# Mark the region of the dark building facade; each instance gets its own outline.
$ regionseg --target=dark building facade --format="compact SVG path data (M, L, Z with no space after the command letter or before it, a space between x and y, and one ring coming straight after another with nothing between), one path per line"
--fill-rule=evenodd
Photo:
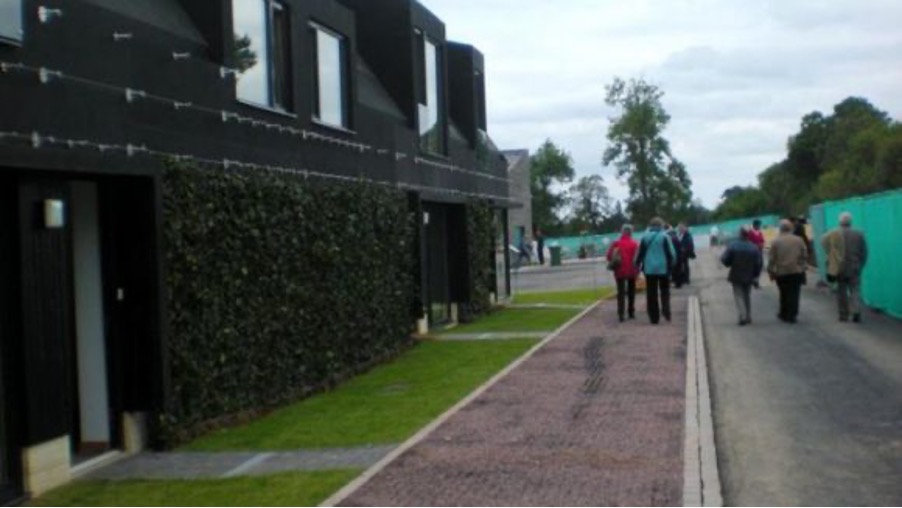
M162 175L165 160L190 161L221 171L283 171L324 179L346 179L405 189L411 210L422 218L419 277L423 309L422 328L453 320L468 290L457 282L466 268L466 202L476 199L494 206L503 224L509 203L507 165L486 134L484 57L474 47L446 41L444 23L414 0L6 0L0 9L0 502L25 493L38 494L65 481L109 450L134 451L143 446L142 425L166 401L167 381Z

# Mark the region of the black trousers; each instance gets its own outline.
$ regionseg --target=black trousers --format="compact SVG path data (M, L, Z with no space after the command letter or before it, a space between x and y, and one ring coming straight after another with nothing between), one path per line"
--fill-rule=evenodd
M670 277L667 275L645 275L646 281L647 310L651 323L658 323L662 314L667 320L671 320L670 297ZM659 302L659 294L660 296L660 305Z
M626 304L628 299L628 312L631 317L635 314L635 302L636 280L635 278L616 278L618 315L621 318L623 318Z
M794 320L798 317L801 288L804 278L804 273L780 276L776 277L776 281L779 291L780 298L779 318L786 320Z

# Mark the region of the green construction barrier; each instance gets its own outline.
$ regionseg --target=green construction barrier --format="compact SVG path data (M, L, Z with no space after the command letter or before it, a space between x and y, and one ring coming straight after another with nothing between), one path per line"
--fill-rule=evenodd
M893 191L818 204L810 209L815 236L814 241L817 252L818 270L822 281L826 278L825 258L820 239L828 230L838 226L838 217L844 211L852 214L854 228L861 230L865 236L868 248L868 260L862 275L862 298L867 305L898 318L902 318L902 266L899 260L899 253L902 242L899 238L899 232L902 227L902 188Z
M589 255L603 256L611 243L620 237L620 232L608 232L610 233L578 236L547 238L547 245L560 245L562 252L562 257L566 259L577 257L581 247L588 247ZM750 226L754 219L762 220L762 228L766 231L772 227L776 233L780 217L773 214L765 214L763 215L710 224L689 226L689 231L696 239L696 246L701 247L698 237L709 235L713 226L717 226L723 239L727 241L738 237L740 226ZM645 226L637 226L633 236L638 241L643 237L645 230Z

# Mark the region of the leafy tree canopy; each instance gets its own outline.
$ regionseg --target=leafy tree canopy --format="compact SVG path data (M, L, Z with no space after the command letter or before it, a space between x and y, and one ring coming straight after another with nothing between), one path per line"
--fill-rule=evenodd
M530 174L531 178L532 204L533 221L534 227L542 229L547 234L554 234L561 229L561 221L557 214L565 206L568 201L565 191L559 188L563 185L569 183L573 180L575 173L571 156L548 139L539 148L531 158Z
M607 135L608 146L604 153L602 161L605 166L615 166L619 178L625 179L629 189L628 210L636 223L644 223L656 216L661 216L671 221L681 220L687 214L692 198L691 183L685 166L672 155L669 143L662 133L671 119L661 102L664 93L659 88L640 79L627 82L618 77L606 89L606 103L618 110L619 116L611 117Z
M786 158L770 166L759 175L757 188L744 188L732 187L724 192L723 201L715 212L716 218L725 219L749 216L765 212L783 214L804 214L813 203L902 187L902 125L877 108L864 98L850 97L834 106L832 113L828 115L815 111L802 117L799 132L788 139Z

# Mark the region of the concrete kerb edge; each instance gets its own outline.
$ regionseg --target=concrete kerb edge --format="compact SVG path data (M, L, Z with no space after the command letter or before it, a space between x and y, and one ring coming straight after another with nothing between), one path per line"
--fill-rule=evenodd
M548 343L556 338L566 329L603 303L605 298L596 302L575 316L495 375L441 415L421 429L414 435L338 491L318 505L324 507L332 507L342 502L356 491L397 458L424 439L432 432L458 412L522 364Z
M698 340L692 308L692 298L688 303L687 331L685 399L683 465L683 507L697 507L702 506L702 487L700 461L698 407L696 344Z
M689 301L689 313L687 328L687 362L686 423L684 449L684 483L683 502L684 506L723 506L723 499L718 467L714 435L712 410L703 327L699 302L697 297L691 297Z

